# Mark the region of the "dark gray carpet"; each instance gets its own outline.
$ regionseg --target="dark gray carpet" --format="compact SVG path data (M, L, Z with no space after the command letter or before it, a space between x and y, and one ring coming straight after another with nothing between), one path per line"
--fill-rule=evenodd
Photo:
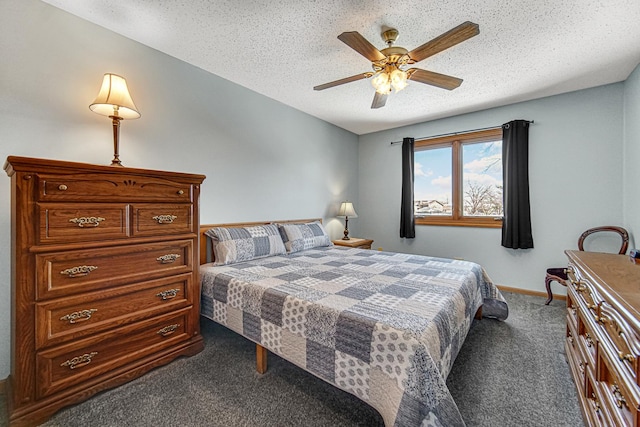
M255 345L236 334L207 320L203 320L202 331L205 341L205 351L193 357L179 359L121 387L101 393L83 403L62 410L44 425L49 427L63 426L284 426L382 426L382 420L376 411L352 396L340 391L276 356L269 354L269 371L262 376L255 372ZM563 344L565 325L563 300L544 307L544 298L504 293L510 307L510 317L505 323L486 319L474 324L449 376L447 383L468 426L583 426L575 390L564 355ZM6 417L0 417L0 424L6 424Z

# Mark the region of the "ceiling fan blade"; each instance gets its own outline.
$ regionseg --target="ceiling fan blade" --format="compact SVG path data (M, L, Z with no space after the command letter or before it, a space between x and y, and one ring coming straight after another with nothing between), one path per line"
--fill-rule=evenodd
M414 62L419 62L444 50L462 42L480 33L478 24L467 21L446 32L409 52L408 55Z
M329 88L340 85L367 78L371 77L372 73L370 72L366 72L331 82L316 86L313 89L317 91L323 90Z
M449 90L459 87L463 81L462 79L417 68L413 68L407 71L408 75L408 79L415 81Z
M388 94L381 94L376 91L375 94L371 107L373 109L381 108L381 107L385 106L388 96Z
M353 31L351 32L344 32L337 37L340 40L372 62L381 60L385 58L385 55L383 54L366 39L357 32Z

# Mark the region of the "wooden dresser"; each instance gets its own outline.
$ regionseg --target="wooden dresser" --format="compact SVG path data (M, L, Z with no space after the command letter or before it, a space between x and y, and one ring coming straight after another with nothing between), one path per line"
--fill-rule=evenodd
M203 349L199 328L199 286L198 269L199 187L205 176L17 157L9 157L4 167L12 182L12 361L7 393L10 425L34 425L46 419L63 406L81 401L100 391L126 382L181 355L193 355Z
M576 386L586 425L591 426L609 425L614 426L640 426L640 264L635 264L628 256L576 251L566 251L569 261L568 272L569 280L567 296L567 329L565 347L567 357Z

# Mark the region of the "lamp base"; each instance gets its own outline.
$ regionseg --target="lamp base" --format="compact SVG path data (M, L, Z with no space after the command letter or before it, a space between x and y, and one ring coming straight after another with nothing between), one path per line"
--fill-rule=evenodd
M110 166L124 167L123 166L119 157L119 134L120 122L123 118L116 115L111 115L113 116L109 116L112 120L113 133L114 141L114 157L112 161Z
M345 223L344 238L343 236L342 240L350 240L348 226L348 217L345 217Z

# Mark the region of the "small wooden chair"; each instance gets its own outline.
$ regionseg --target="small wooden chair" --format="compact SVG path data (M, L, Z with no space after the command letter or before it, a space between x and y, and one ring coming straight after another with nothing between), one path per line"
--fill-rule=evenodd
M628 248L629 238L628 233L624 228L615 226L601 226L599 227L591 228L582 233L578 241L578 248L580 251L584 251L584 240L590 235L597 232L614 232L619 234L622 239L621 247L618 253L621 254L625 254ZM545 282L548 298L545 304L547 305L552 301L553 297L550 286L551 282L555 281L566 287L568 278L565 267L562 268L550 268L546 270Z

